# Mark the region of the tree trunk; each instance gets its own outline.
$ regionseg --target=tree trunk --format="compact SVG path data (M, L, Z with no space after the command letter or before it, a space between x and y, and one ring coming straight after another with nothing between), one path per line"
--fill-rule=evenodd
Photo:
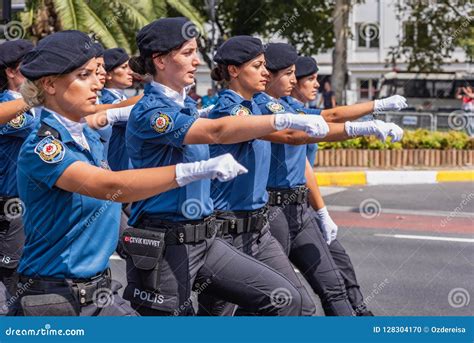
M348 23L349 17L349 13L351 6L351 0L336 0L333 15L333 25L335 40L335 45L333 57L332 87L335 94L337 105L341 105L345 104L344 92L346 84L347 66L347 44L349 37L349 27Z

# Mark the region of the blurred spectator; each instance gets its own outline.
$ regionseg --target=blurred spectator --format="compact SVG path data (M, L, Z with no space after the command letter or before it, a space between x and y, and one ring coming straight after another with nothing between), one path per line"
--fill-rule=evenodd
M456 93L456 98L462 100L462 109L465 111L474 112L474 91L472 87L471 86L468 86L464 87L459 87Z
M196 101L198 108L201 108L202 102L202 97L197 94L196 90L196 86L194 86L189 90L188 95L190 97L194 100Z
M322 93L322 98L319 104L319 107L321 107L321 102L323 103L324 107L324 109L328 109L336 107L336 101L334 93L331 86L330 82L326 82L324 85L324 89Z
M207 95L203 96L202 99L202 108L205 108L209 106L214 105L217 103L218 97L211 88L207 90Z

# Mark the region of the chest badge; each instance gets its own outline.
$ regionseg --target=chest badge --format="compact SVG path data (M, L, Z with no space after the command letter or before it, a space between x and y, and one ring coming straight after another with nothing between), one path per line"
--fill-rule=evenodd
M39 155L42 160L47 163L57 163L63 160L65 153L65 148L62 142L58 140L52 136L47 136L39 142L35 148L35 153Z

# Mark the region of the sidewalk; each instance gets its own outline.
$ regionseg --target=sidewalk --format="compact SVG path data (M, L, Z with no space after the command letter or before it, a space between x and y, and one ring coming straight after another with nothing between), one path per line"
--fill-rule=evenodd
M364 185L402 184L430 184L442 182L474 182L474 169L471 168L467 169L426 169L381 170L361 168L315 168L315 173L319 186L341 186Z

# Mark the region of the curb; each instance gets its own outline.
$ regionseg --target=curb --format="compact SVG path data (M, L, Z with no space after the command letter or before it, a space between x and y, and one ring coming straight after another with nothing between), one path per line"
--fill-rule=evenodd
M444 182L474 182L474 170L459 170L437 171L363 171L341 172L315 172L316 177L320 186L342 186L365 185L371 185L421 184L430 184Z

